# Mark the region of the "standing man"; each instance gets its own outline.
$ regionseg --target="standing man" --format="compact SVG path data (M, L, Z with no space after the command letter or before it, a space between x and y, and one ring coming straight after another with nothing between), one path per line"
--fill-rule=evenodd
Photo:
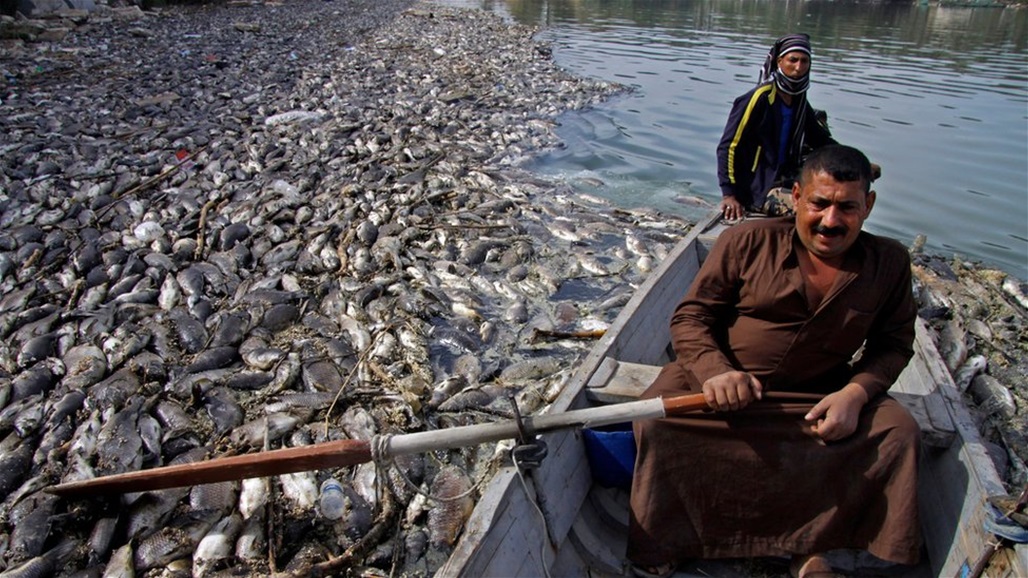
M806 147L817 148L834 142L825 123L819 120L805 97L810 83L811 51L809 36L805 34L791 34L778 39L769 50L757 86L734 101L723 135L717 148L718 175L722 196L721 208L725 219L741 219L746 209L777 216L789 212L788 196Z
M713 413L635 422L638 452L632 489L628 557L636 567L658 575L688 558L791 556L793 575L803 578L832 571L822 553L839 548L865 549L882 560L906 564L917 563L921 546L916 495L920 431L910 414L886 392L913 355L915 309L908 252L901 244L860 230L874 205L870 163L859 150L834 144L811 152L792 191L796 216L748 221L723 232L670 322L676 361L667 364L643 397L669 396L702 391Z

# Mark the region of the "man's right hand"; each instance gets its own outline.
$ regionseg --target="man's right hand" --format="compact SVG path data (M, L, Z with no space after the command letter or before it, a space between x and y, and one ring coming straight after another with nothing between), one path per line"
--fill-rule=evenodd
M720 209L725 219L730 220L738 220L744 218L744 209L740 202L733 196L724 196L720 204Z
M709 407L717 411L735 411L745 407L754 400L762 398L762 384L751 374L739 371L730 371L711 378L704 382L702 388L705 399Z

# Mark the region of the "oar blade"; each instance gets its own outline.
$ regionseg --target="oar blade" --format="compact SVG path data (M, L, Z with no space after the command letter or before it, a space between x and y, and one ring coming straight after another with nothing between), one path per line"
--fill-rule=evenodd
M372 461L370 442L361 440L340 440L318 444L214 459L205 461L162 467L60 484L46 489L51 493L68 497L77 497L104 494L139 492L299 472L356 465Z

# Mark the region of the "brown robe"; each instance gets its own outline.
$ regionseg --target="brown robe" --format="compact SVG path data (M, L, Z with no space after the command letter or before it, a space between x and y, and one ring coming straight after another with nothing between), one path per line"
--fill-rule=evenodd
M901 404L884 394L911 358L916 310L912 297L909 256L899 243L863 233L850 250L833 288L814 312L808 308L795 249L799 244L791 217L743 223L723 233L672 319L672 340L678 359L665 367L645 396L667 396L700 390L703 381L728 370L749 371L764 384L765 399L741 411L635 422L638 451L632 490L628 558L646 567L689 558L776 556L814 553L839 548L861 548L882 559L902 563L916 563L921 546L916 497L919 428ZM836 391L850 382L865 388L871 400L862 410L857 431L845 440L825 444L802 418L822 395Z

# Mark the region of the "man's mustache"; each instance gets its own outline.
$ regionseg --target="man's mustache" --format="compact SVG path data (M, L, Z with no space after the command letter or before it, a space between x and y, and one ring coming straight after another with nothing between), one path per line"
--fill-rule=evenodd
M834 227L827 227L818 225L814 228L814 232L821 235L828 236L840 236L844 235L848 230L844 227L840 226Z

